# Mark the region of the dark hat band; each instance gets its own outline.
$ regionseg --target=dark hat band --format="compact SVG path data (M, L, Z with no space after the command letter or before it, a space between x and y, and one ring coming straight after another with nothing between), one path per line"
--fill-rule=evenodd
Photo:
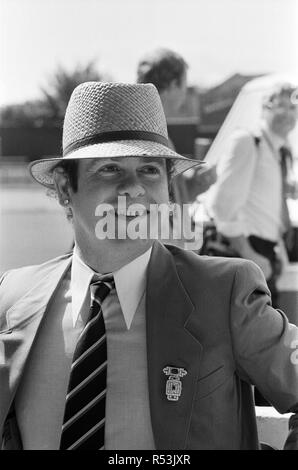
M65 156L71 152L82 147L83 147L100 143L105 143L126 140L143 140L150 141L161 144L169 148L170 148L168 139L162 135L151 132L143 131L125 130L120 131L116 131L99 133L79 140L69 145L65 148L63 152L63 156Z

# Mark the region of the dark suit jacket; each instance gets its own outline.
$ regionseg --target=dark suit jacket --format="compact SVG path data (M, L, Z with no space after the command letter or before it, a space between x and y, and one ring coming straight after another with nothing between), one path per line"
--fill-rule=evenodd
M149 393L152 426L157 449L258 449L258 440L251 384L256 384L261 392L281 413L289 411L298 401L298 366L291 361L294 341L298 341L298 328L289 324L284 314L273 309L270 305L270 295L261 271L251 262L239 259L203 257L172 247L166 247L156 242L153 248L147 275L146 308ZM8 426L7 416L13 402L33 341L51 298L71 263L71 256L67 255L38 266L31 266L11 271L4 276L0 290L0 365L0 430L6 424L6 448L15 446L13 438L17 433L17 425L13 418ZM182 378L183 388L179 401L168 401L165 392L167 378L162 370L167 364L187 369L187 375Z

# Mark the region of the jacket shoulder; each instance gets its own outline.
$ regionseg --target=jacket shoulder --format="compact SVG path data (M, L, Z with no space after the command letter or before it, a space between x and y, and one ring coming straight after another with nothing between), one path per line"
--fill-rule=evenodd
M219 278L230 276L234 277L236 272L240 269L243 268L251 269L252 262L241 258L221 257L199 255L193 252L184 250L174 247L175 248L170 247L170 250L174 258L178 271L185 270L192 272L193 275L195 272L202 274L208 278L214 279L214 277Z
M57 257L38 265L32 265L10 270L4 273L0 281L0 312L8 309L12 305L35 285L63 262L69 258L73 254L70 253Z
M251 261L240 258L231 258L207 256L199 255L192 252L179 249L175 247L174 249L170 248L171 253L173 256L177 272L180 279L191 297L196 298L208 297L209 298L214 298L214 292L217 293L216 297L224 298L229 302L236 279L239 285L244 285L245 283L265 285L262 273L259 267Z

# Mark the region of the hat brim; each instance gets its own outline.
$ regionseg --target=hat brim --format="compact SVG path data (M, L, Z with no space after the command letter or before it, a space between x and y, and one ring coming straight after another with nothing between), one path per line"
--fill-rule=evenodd
M160 157L173 160L173 172L172 176L176 176L193 167L203 166L205 162L187 158L177 153L173 150L161 144L149 141L141 140L124 140L122 141L101 143L85 146L73 151L63 158L56 157L33 161L29 166L29 170L32 176L37 182L50 189L54 189L53 169L61 162L71 160L112 158L135 157Z

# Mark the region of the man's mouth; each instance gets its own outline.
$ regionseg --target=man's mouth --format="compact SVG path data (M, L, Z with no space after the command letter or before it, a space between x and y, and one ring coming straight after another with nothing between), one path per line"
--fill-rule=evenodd
M128 208L124 209L116 209L115 212L116 216L129 217L131 218L144 216L150 213L149 212L146 208L145 208L141 210L138 209L138 210Z

